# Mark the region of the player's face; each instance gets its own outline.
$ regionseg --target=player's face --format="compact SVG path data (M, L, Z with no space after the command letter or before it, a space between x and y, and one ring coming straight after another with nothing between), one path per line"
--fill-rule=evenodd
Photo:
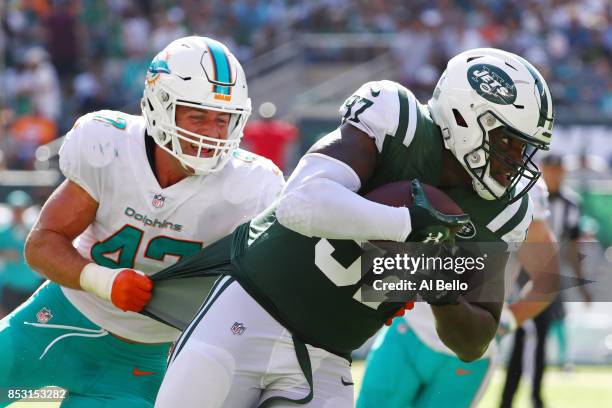
M500 184L505 187L509 185L513 177L519 170L516 163L521 163L523 154L526 144L519 140L505 134L501 128L496 128L489 133L491 149L497 152L502 152L503 157L496 155L491 155L491 176Z
M217 138L223 140L227 138L230 119L230 114L211 110L177 105L175 115L176 125L181 128L194 133L212 138ZM192 144L187 140L179 139L181 147L183 153L195 156L198 154L198 141L183 132L179 131L181 135L188 139L195 140ZM210 149L202 149L200 153L200 157L211 157L214 152Z

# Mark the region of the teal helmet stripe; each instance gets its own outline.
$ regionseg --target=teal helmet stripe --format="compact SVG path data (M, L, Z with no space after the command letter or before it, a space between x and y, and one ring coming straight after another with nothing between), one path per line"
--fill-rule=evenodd
M227 84L231 84L232 82L229 60L227 55L221 44L213 40L207 39L206 43L209 48L215 72L215 75L213 79L216 82ZM230 95L230 87L228 86L215 85L213 91L213 92L221 94Z
M166 60L159 58L159 56L156 56L151 63L148 69L149 72L153 74L157 74L161 73L170 74L170 69Z
M552 129L554 114L552 111L552 100L549 89L545 84L544 80L537 70L527 61L521 57L517 56L519 60L527 69L535 80L538 93L540 97L540 112L537 126L545 126L548 130Z

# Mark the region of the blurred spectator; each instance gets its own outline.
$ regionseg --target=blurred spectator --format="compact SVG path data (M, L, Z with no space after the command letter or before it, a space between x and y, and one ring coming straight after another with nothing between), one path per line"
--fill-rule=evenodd
M150 23L136 6L132 3L131 7L127 8L124 13L124 20L121 26L122 30L124 49L126 54L134 56L141 56L149 50L149 39L151 38ZM137 87L142 88L142 84L139 83Z
M22 190L15 190L8 194L6 201L10 211L0 211L0 318L8 314L28 298L42 282L42 277L34 272L26 265L23 253L23 249L26 237L32 224L26 221L24 215L26 211L32 204L32 198Z
M13 121L14 116L14 112L10 109L4 109L0 108L0 170L7 168L8 162L8 156L12 148L10 139L8 135L9 133L9 129Z
M157 18L158 21L156 27L153 31L151 40L150 49L151 52L155 52L164 48L168 44L176 39L188 35L186 29L181 24L184 19L184 13L182 9L178 7L173 7L165 13L161 13Z
M612 116L612 2L605 0L497 0L490 2L479 0L414 0L408 4L400 0L343 1L337 0L297 1L281 0L213 0L206 2L191 0L164 1L142 0L132 2L123 0L43 0L9 2L2 17L0 49L5 62L0 74L0 104L12 110L19 116L36 110L56 123L60 133L67 131L76 118L86 111L105 105L137 113L142 80L153 50L175 38L191 33L212 36L226 43L243 62L249 76L249 59L257 57L292 39L298 48L302 33L354 33L367 40L367 33L378 34L370 46L347 44L346 37L338 37L337 47L334 38L320 40L324 46L305 47L300 54L307 63L365 62L390 51L396 57L397 79L419 96L424 92L429 93L449 57L469 48L495 46L523 55L542 71L554 95L558 116L565 118L568 111L580 117L597 118Z
M565 157L563 161L566 172L566 176L564 179L564 186L581 195L588 192L592 189L591 185L595 182L610 179L610 175L607 162L601 157L587 154L584 149L579 155L569 155Z
M46 39L51 59L57 71L62 79L67 79L77 72L80 53L78 39L78 23L75 13L76 5L68 0L51 0L52 7L49 14L44 22L46 30Z
M244 137L242 143L242 147L254 153L270 159L282 170L286 170L286 159L291 154L294 143L298 136L298 130L294 125L280 120L275 120L276 108L274 104L270 102L265 102L260 105L258 114L262 118L256 121L252 120L248 122L244 130Z
M9 149L9 155L7 159L9 168L18 169L33 169L36 148L53 140L57 135L56 123L39 114L35 110L30 114L18 117L12 124L8 132L9 138L7 142Z
M17 96L23 96L28 98L32 110L36 111L50 120L57 120L61 112L61 96L60 87L56 71L53 66L49 62L49 57L46 51L40 47L35 47L26 51L24 57L24 69L15 77L14 91Z
M76 111L77 117L93 111L106 108L111 104L107 99L107 88L104 82L102 61L96 59L89 62L86 69L75 77L73 82L74 100L77 106Z

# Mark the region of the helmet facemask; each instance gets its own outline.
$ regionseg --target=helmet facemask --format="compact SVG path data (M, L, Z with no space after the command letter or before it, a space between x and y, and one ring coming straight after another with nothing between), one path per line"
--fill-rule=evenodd
M142 110L147 126L148 133L162 149L177 159L183 168L192 174L204 175L220 171L230 159L234 150L239 146L244 127L251 111L251 104L247 94L247 89L243 71L235 57L221 44L213 40L202 37L186 37L172 43L154 59L148 73L142 104ZM226 135L213 135L199 134L178 126L176 120L177 106L181 106L230 114ZM214 64L222 59L227 73L223 81L215 77L219 65ZM187 145L192 145L194 149L183 149Z
M440 79L428 104L433 119L440 128L445 147L450 150L471 177L474 189L481 198L488 200L503 200L509 203L515 202L525 195L538 179L540 172L532 159L537 150L548 150L551 140L554 115L551 94L543 78L531 64L516 55L498 49L485 48L466 51L452 58ZM519 152L516 147L523 147ZM508 145L501 143L503 139Z
M478 116L477 120L483 136L481 145L475 148L463 156L463 165L473 178L474 187L480 196L490 200L497 199L504 200L509 204L518 200L536 183L541 174L540 170L534 162L533 157L538 149L547 150L547 145L531 137L520 132L508 125L492 111L487 111ZM494 128L487 129L487 123L496 124ZM520 158L516 153L516 147L520 148ZM515 148L515 153L508 149Z
M164 139L169 141L164 145L159 146L178 159L182 166L190 172L201 175L213 173L221 170L230 158L234 150L238 148L242 137L242 132L247 119L246 115L229 112L225 109L216 109L209 106L203 106L178 100L171 108L170 114L173 119L172 123L162 122L158 124L160 131L164 133ZM176 106L183 106L225 113L230 115L227 133L222 137L199 134L188 130L176 124ZM184 151L180 141L193 145L198 150L190 153Z

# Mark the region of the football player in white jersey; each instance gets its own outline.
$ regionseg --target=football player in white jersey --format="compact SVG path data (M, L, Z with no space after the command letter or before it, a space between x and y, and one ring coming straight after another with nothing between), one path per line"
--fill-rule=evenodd
M525 242L511 258L506 269L506 299L511 297L509 290L513 288L521 265L530 276L531 284L510 304L505 304L501 314L497 337L491 344L483 357L471 362L461 361L440 339L436 331L434 317L430 306L421 302L416 303L413 309L401 318L394 319L392 325L381 332L368 356L366 368L357 404L357 408L365 408L383 406L390 408L413 407L431 407L446 406L451 400L453 407L462 408L475 407L485 391L496 365L497 343L501 338L537 315L549 305L555 297L559 271L554 238L547 221L550 214L548 207L548 193L544 180L540 179L530 191L529 195L534 204L533 217Z
M142 116L135 116L113 111L99 111L81 117L67 135L60 152L60 168L66 178L46 202L25 246L26 259L31 267L49 279L29 300L0 322L0 342L3 352L0 361L0 385L17 389L34 389L50 385L60 386L67 390L65 406L151 407L164 374L169 347L179 334L176 329L139 314L152 295L154 283L146 276L204 248L269 206L284 185L282 173L268 160L238 149L244 126L251 111L244 71L238 61L223 44L210 38L193 36L175 40L156 56L148 68L142 101ZM11 401L4 387L0 396L0 407Z

